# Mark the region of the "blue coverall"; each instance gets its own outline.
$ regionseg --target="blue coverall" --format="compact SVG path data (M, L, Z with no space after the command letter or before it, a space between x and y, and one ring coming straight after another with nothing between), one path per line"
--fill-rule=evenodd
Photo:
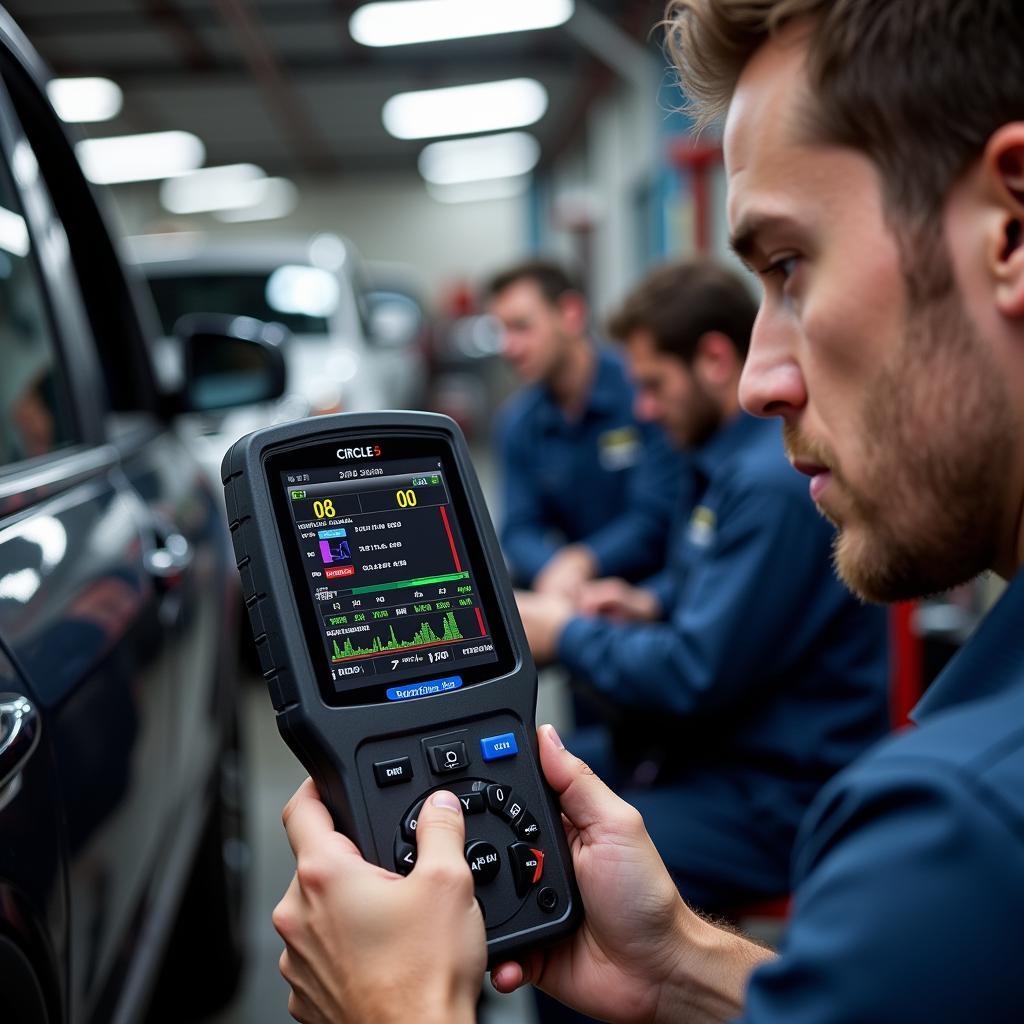
M705 909L723 909L754 898L788 892L791 854L799 822L822 784L888 731L886 613L857 601L835 577L830 560L833 531L809 499L807 481L793 470L783 454L779 423L739 414L693 454L698 497L679 522L668 568L650 583L662 604L665 620L648 624L618 624L597 616L570 619L559 640L558 658L622 712L629 756L615 756L587 735L566 742L641 810L653 839L688 899Z
M501 543L516 583L528 586L553 555L566 543L584 543L596 557L599 576L622 576L638 580L664 564L668 533L685 472L685 460L671 448L660 428L638 422L633 413L634 393L619 355L604 346L596 346L597 364L593 383L581 415L571 422L545 387L528 387L508 403L498 418L498 447L504 507L501 519Z

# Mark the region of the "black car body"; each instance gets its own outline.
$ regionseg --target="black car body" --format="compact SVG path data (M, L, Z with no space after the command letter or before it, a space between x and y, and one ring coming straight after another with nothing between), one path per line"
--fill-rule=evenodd
M148 352L148 330L92 189L79 170L68 134L45 98L46 71L16 26L0 11L0 1021L73 1024L142 1021L148 1013L184 1021L183 1001L194 1007L223 1000L234 985L240 964L238 887L244 854L237 828L240 789L235 714L237 583L221 512L202 473L175 434L174 403L155 388Z

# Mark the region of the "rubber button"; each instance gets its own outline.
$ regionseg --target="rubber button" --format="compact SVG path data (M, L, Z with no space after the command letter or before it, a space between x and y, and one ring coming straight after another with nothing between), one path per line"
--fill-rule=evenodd
M418 801L404 819L402 825L402 832L405 839L410 843L416 844L416 832L418 821L418 816L421 811L425 801L425 798Z
M544 852L525 843L514 843L508 847L508 854L517 894L520 898L526 895L529 891L540 879L543 872Z
M501 866L500 855L495 847L486 841L478 840L467 843L465 850L465 856L477 885L484 885L492 882L499 872Z
M473 792L457 794L465 815L469 815L483 813L486 808L485 796L482 792Z
M469 763L464 741L451 741L444 744L436 745L429 748L429 755L433 772L440 775L446 775L466 768Z
M496 813L500 813L509 799L511 794L509 787L499 784L489 784L486 789L487 802L490 809Z
M373 768L378 786L382 788L408 782L413 778L413 768L409 757L402 757L386 761L374 763Z
M520 839L528 841L535 841L539 835L539 826L535 818L530 812L526 811L513 826L516 834Z
M396 841L395 856L396 871L400 874L407 875L411 872L416 862L416 848L400 839Z
M498 812L501 816L514 825L524 812L524 808L520 800L512 793Z
M480 739L481 754L484 761L489 762L515 756L518 752L517 742L513 733L507 733Z

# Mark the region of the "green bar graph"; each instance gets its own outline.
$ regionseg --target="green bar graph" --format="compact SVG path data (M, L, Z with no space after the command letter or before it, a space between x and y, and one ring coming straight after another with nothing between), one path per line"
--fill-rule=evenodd
M333 640L332 660L336 661L356 657L363 657L380 653L464 639L453 612L448 612L443 619L444 626L442 635L438 636L428 621L424 621L410 640L401 640L396 636L393 625L389 627L387 640L382 640L379 636L375 636L370 647L358 647L352 644L351 638L346 638L340 646L337 640Z
M460 573L386 583L354 588L349 592L353 595L368 593L376 593L381 591L428 585L465 579L469 577L468 570Z

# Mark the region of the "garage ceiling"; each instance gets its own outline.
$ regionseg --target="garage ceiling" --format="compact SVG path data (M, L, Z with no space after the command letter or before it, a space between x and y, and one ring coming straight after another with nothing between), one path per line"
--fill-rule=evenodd
M401 91L525 76L538 78L549 91L549 108L542 121L530 129L540 140L547 160L577 134L587 108L615 77L565 28L386 49L369 49L352 41L347 20L359 4L350 0L8 0L5 6L58 76L97 75L112 78L124 90L125 108L116 120L88 127L92 136L170 129L193 131L206 144L208 165L249 161L275 175L324 175L410 170L424 142L393 140L381 126L380 111L387 98ZM663 10L663 0L581 0L637 40L644 40Z

